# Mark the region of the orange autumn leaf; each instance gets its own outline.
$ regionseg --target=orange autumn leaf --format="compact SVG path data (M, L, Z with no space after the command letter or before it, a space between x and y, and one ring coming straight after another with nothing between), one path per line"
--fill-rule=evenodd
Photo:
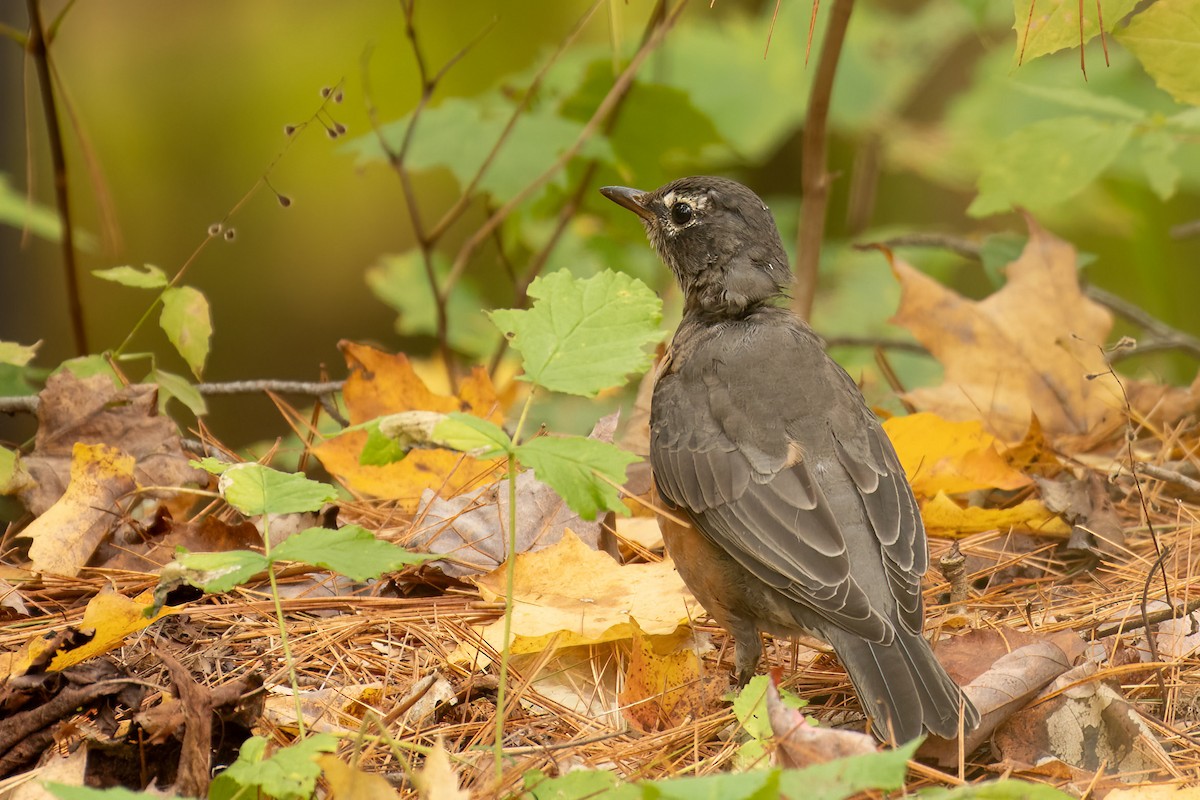
M1006 268L1007 282L1003 288L979 302L962 297L891 254L887 254L902 289L900 307L891 321L909 329L945 368L943 385L909 391L905 397L919 409L933 411L950 420L981 419L988 431L1005 440L1019 440L1035 413L1047 435L1081 434L1092 430L1105 416L1123 408L1122 393L1099 348L1106 342L1112 327L1112 314L1083 294L1077 278L1075 248L1042 229L1028 217L1029 241L1021 256Z
M350 371L343 393L351 424L358 424L389 414L415 410L469 413L501 425L503 421L500 403L486 371L478 366L461 382L458 397L436 394L417 376L409 359L403 354L391 355L364 345L342 341L341 346ZM399 461L384 465L363 465L358 462L367 437L366 431L358 430L341 434L316 446L314 452L328 471L354 492L399 501L406 510L415 510L423 491L430 489L445 497L452 496L465 487L486 483L496 472L500 462L474 459L459 453L442 449L415 450Z
M939 492L954 494L983 489L998 489L1013 490L1029 485L1032 480L1010 465L999 449L1004 445L985 431L980 421L951 422L935 414L926 412L887 419L883 426L894 446L915 493L921 497L933 497Z

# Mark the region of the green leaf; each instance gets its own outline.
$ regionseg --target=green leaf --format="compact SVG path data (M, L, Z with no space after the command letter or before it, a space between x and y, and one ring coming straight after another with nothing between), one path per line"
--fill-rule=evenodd
M1043 209L1065 201L1079 192L1101 174L1123 149L1134 131L1132 123L1107 121L1085 116L1070 116L1040 121L1024 127L1002 141L991 159L985 163L979 181L979 194L968 210L972 216L985 216L1020 206L1033 210Z
M142 269L126 265L105 269L93 270L92 274L98 278L132 288L159 289L168 285L169 281L165 273L158 267L146 264Z
M755 677L735 695L732 706L734 713L743 729L751 738L742 744L738 751L737 762L742 767L762 766L768 763L765 759L766 752L764 743L774 734L768 716L766 701L766 693L769 677L760 675ZM780 689L781 701L789 708L798 709L808 704L793 693Z
M50 206L31 202L24 192L14 189L7 176L0 173L0 223L22 230L27 229L35 235L52 242L60 242L62 238L62 224L56 209ZM96 237L84 231L77 229L75 233L75 241L78 247L85 252L95 252L98 243Z
M644 347L660 340L665 333L657 329L661 319L661 301L646 285L632 277L607 270L587 279L576 279L563 269L533 281L528 292L535 302L530 310L499 310L491 313L492 320L511 340L512 345L523 357L525 374L521 378L551 390L592 397L600 391L623 383L630 374L642 372L652 364L652 357Z
M215 553L192 553L184 551L177 554L174 568L170 565L164 567L162 578L176 578L190 585L200 588L209 593L218 593L228 591L268 568L269 562L264 555L251 551L234 550Z
M226 501L247 516L257 516L265 513L278 514L317 511L326 503L336 499L336 490L331 485L311 480L299 473L284 473L255 463L243 463L224 469L219 482L219 490Z
M1195 0L1156 0L1131 18L1128 25L1117 34L1117 39L1134 54L1159 88L1168 93L1181 104L1200 105L1200 70L1196 67L1200 59L1200 23Z
M1151 130L1142 135L1138 140L1140 160L1150 187L1161 200L1165 202L1175 194L1181 177L1181 170L1176 158L1179 140L1164 130Z
M515 105L497 92L470 98L448 98L436 107L423 109L417 121L412 143L406 155L406 165L412 172L441 168L451 171L463 190L472 181L510 120ZM545 171L576 141L584 127L581 123L558 116L552 105L541 105L523 112L501 149L480 180L478 188L502 202L511 198L528 185L531 180ZM346 142L343 150L355 153L359 164L386 161L388 156L380 145L376 132ZM399 151L413 118L411 114L395 122L381 126L379 133L393 152ZM582 149L580 155L613 163L612 149L602 136L594 135ZM563 186L563 169L551 182Z
M96 375L105 375L111 379L115 387L119 388L125 385L113 368L108 359L101 355L91 355L69 359L61 363L55 372L66 370L79 378L87 378Z
M61 784L51 781L46 781L41 785L49 792L60 800L181 800L178 796L171 794L161 794L157 792L139 792L130 790L123 787L112 787L104 789L98 789L86 786Z
M0 364L6 364L21 367L26 366L35 356L41 342L30 345L22 345L16 342L0 341Z
M488 420L465 413L453 412L433 428L433 440L446 447L467 453L476 458L495 458L509 453L514 448L511 439L503 429Z
M213 475L220 475L237 465L237 464L211 457L206 457L201 459L193 459L189 460L189 465L195 468L201 469Z
M922 740L919 739L892 750L849 757L797 770L783 770L779 783L781 794L793 797L803 797L807 800L840 800L867 790L893 791L903 788L909 762Z
M398 313L394 329L403 336L437 336L437 322L435 301L420 251L415 249L399 255L386 255L366 272L366 280L371 292ZM447 314L450 321L447 331L448 342L455 351L478 357L494 349L498 342L496 330L480 310L487 305L475 288L468 282L460 282L448 298ZM440 282L450 270L448 259L438 251L432 255L433 270Z
M208 302L201 292L192 287L173 287L164 291L162 296L163 308L159 323L169 339L197 377L201 375L209 350L212 327Z
M779 800L781 788L780 783L781 769L755 770L740 773L726 773L695 777L686 777L642 783L643 797L649 800L660 798L675 800ZM801 793L793 796L808 799L807 793Z
M335 571L356 581L362 581L441 557L437 555L410 552L395 544L377 539L371 532L358 525L347 525L335 530L316 527L291 535L271 551L272 561L296 561L318 566Z
M1079 10L1081 6L1078 0L1013 0L1014 17L1013 28L1016 34L1016 46L1012 63L1027 63L1036 58L1062 49L1076 47L1086 43L1099 34L1100 27L1095 0L1082 4L1084 11L1081 37ZM1099 0L1105 31L1109 32L1137 5L1137 0Z
M207 413L207 404L202 394L184 377L156 368L149 373L147 381L157 384L159 388L159 400L158 404L160 413L164 413L168 402L172 399L176 399L191 411L195 416L200 417Z
M594 520L599 511L616 511L628 516L630 512L620 500L619 492L612 484L622 485L625 481L627 466L640 460L637 456L608 443L588 438L574 437L539 437L516 447L516 454L520 463L533 469L537 479L553 488L566 502L570 508L586 520Z
M319 755L336 751L337 739L331 734L318 732L287 747L278 749L268 758L263 758L267 741L261 737L253 737L245 742L237 760L214 780L209 793L209 800L231 800L238 796L256 796L260 792L264 796L281 800L307 800L314 792L322 770L315 760ZM252 788L260 791L247 793L244 788Z
M17 452L0 446L0 495L7 495L14 494L30 482L30 477L26 471Z
M549 778L539 770L532 770L524 774L525 796L534 800L637 800L643 796L642 789L638 785L623 783L611 770L581 770L569 772L559 777Z
M367 439L359 456L359 464L363 466L384 466L404 459L408 451L402 443L391 437L381 432L378 419L367 427Z

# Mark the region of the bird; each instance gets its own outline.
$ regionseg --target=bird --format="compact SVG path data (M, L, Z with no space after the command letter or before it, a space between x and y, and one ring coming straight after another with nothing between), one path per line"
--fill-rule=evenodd
M938 661L923 634L924 612L921 584L929 559L924 527L914 495L893 446L853 380L829 355L811 327L782 303L793 276L771 211L751 189L729 178L683 177L650 192L610 185L599 192L641 219L653 248L674 275L683 293L683 316L656 373L650 412L650 468L658 498L678 521L662 517L664 543L687 587L735 643L735 676L740 687L753 678L762 654L761 632L788 637L812 635L830 644L843 664L878 740L899 744L928 732L951 740L978 725L978 711Z

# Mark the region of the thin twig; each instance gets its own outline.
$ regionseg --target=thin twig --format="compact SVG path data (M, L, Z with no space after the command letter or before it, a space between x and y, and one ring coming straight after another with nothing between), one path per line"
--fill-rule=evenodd
M496 211L483 223L462 246L442 287L441 296L444 301L461 277L469 261L477 249L510 214L573 159L614 109L622 96L628 92L642 63L661 43L666 33L674 24L687 4L687 0L680 0L673 9L636 53L572 144L556 159L554 163Z
M1121 633L1128 633L1152 626L1172 619L1185 617L1200 609L1200 598L1195 598L1180 608L1170 607L1153 612L1141 613L1135 618L1126 618L1114 623L1107 624L1100 622L1083 626L1079 629L1080 633L1092 632L1095 639L1101 639Z
M1158 319L1129 301L1093 285L1088 285L1084 291L1090 298L1103 305L1122 317L1152 333L1159 342L1169 343L1172 348L1182 350L1200 359L1200 338L1179 330Z
M48 142L53 169L55 199L62 230L62 249L69 315L76 354L82 356L89 352L84 313L81 299L74 236L74 228L70 205L67 166L61 128L56 108L48 47L43 31L39 0L27 0L30 22L30 31L27 43L27 50L34 62L38 77L47 129Z
M827 137L826 124L837 67L854 0L834 0L816 73L809 97L802 138L802 161L801 168L802 202L797 235L796 280L792 308L806 320L810 317L815 293L820 255L825 225L829 188L831 177L827 170Z
M264 379L240 381L204 383L195 384L193 388L202 395L209 396L248 394L267 392L323 397L338 392L344 387L345 381L310 382ZM40 405L39 397L35 395L25 396L0 397L0 413L35 413Z

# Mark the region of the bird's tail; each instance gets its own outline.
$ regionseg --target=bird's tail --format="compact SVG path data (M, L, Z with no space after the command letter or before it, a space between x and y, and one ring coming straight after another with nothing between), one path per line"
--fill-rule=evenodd
M882 740L898 744L911 740L927 731L941 737L951 739L976 727L979 721L978 711L937 660L929 644L921 635L897 630L893 641L886 645L870 642L845 631L837 630L828 638L846 669L865 710L871 718L873 733Z

